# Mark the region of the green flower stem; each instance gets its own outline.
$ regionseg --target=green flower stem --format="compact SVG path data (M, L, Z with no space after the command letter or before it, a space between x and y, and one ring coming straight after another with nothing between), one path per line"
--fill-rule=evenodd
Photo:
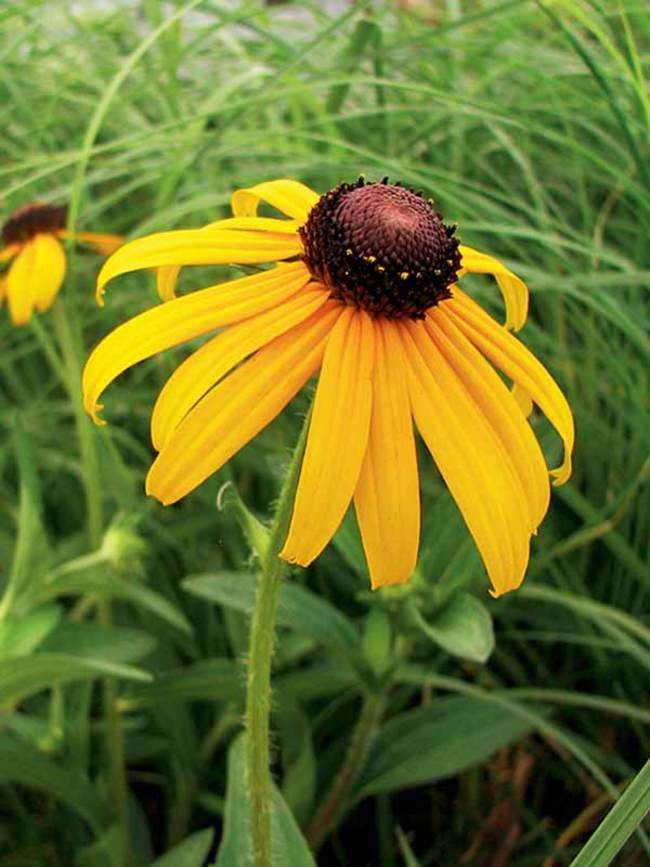
M370 739L375 731L383 710L384 696L382 692L365 692L361 712L344 761L335 778L328 794L317 810L310 824L306 834L307 839L312 848L317 849L321 844L342 813L350 790L356 778L366 754Z
M246 722L247 736L246 749L247 783L249 799L251 836L254 867L272 867L271 792L269 733L271 698L271 665L275 635L275 622L282 580L287 564L277 556L287 534L309 422L309 414L306 418L281 490L258 580L250 634L246 704Z
M87 511L87 533L90 549L94 552L100 548L104 527L101 480L95 437L90 420L84 411L81 392L81 343L76 322L66 309L64 300L60 295L54 305L52 313L69 397L73 407L82 463L84 491ZM124 741L118 699L117 683L114 678L106 677L103 682L103 702L107 725L106 746L112 810L120 826L121 857L118 862L128 867L131 861L128 840L128 791L126 781L124 754ZM110 602L104 599L97 599L97 619L101 626L110 627L112 618Z

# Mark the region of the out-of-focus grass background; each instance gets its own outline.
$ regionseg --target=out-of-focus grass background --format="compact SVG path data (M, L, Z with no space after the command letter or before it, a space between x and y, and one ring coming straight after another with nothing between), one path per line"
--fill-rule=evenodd
M79 228L137 235L166 228L198 226L227 213L231 189L274 177L295 177L322 191L363 171L372 180L387 175L432 195L465 242L504 258L532 287L532 315L522 337L556 375L574 408L578 433L573 480L556 492L523 589L495 602L462 523L429 458L421 453L424 525L419 572L408 591L370 594L353 521L308 572L293 575L283 607L275 661L274 774L285 804L314 843L313 819L347 750L362 709L382 704L381 720L333 830L317 845L319 865L518 865L569 865L648 756L648 525L645 313L650 274L649 18L643 2L450 0L383 3L137 2L21 0L0 6L0 218L28 200L67 202ZM254 572L233 487L218 511L216 492L229 479L259 518L268 517L308 399L305 394L221 472L177 507L165 509L143 495L143 478L152 456L146 425L156 391L187 349L165 353L123 377L106 395L107 429L80 422L76 380L86 351L115 324L156 302L152 275L128 276L111 286L104 311L93 304L97 256L71 249L63 303L25 329L13 329L2 310L0 328L0 576L6 587L0 622L0 863L14 867L148 865L168 851L166 866L212 864L228 816L218 867L247 863L240 744L247 622ZM641 816L623 795L619 821L604 826L605 848L575 863L603 865ZM278 836L278 866L311 863L298 832L285 813ZM646 864L648 841L640 829L616 857L619 865ZM467 285L496 316L503 314L494 286L477 278ZM199 288L225 269L185 269L181 289ZM551 460L560 446L541 418L532 419ZM485 664L490 642L490 616L497 644Z

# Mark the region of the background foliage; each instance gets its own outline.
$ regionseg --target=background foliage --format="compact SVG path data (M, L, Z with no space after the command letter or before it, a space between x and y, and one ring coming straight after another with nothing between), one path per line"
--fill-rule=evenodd
M287 175L324 190L363 171L373 180L386 175L432 194L465 242L503 257L532 288L532 317L522 336L562 382L575 412L578 434L574 479L557 493L537 540L525 589L494 602L470 540L427 455L421 454L425 526L417 576L406 590L370 593L353 520L348 520L318 563L285 585L275 663L274 730L278 864L314 864L299 829L317 849L320 865L568 865L648 754L648 489L644 292L650 284L650 103L647 86L650 25L643 3L632 0L442 0L438 2L264 5L258 2L199 0L188 3L21 0L0 6L0 206L4 215L28 200L66 201L79 228L138 234L179 226L196 226L225 214L232 188ZM111 288L103 312L93 305L96 256L71 249L63 303L24 330L0 321L0 561L6 590L0 611L0 860L6 865L187 865L248 863L240 731L247 624L255 578L247 535L268 516L307 402L305 395L224 469L178 506L166 509L143 497L143 477L151 457L147 425L154 394L186 350L166 353L123 376L106 397L109 428L93 429L79 414L77 375L88 348L117 323L154 302L153 277L130 275ZM648 800L648 774L638 776L578 864L606 864L641 818ZM337 811L324 818L321 806L342 763L350 770ZM639 865L650 850L642 831L630 838L616 863ZM487 307L502 315L494 288L476 277L471 288ZM181 286L194 289L220 269L185 269ZM539 418L533 421L551 458L559 445Z

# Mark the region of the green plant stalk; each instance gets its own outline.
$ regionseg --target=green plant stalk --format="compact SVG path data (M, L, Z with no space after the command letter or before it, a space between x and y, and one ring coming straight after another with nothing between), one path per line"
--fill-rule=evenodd
M63 298L59 296L53 308L54 325L63 362L68 393L73 407L82 463L84 492L87 510L87 536L91 551L96 551L101 545L104 524L99 463L91 423L84 411L81 392L81 374L82 368L79 353L80 344L75 324L68 315ZM127 809L128 793L126 781L124 757L124 744L116 681L108 677L103 680L103 701L107 725L106 746L108 761L108 769L112 808L121 830L121 851L118 855L118 863L126 865L130 863L130 848L127 837L128 821ZM110 602L104 599L97 599L97 618L101 626L110 627L112 618Z
M384 697L383 692L371 691L364 693L362 709L344 761L333 782L328 794L317 810L310 824L306 834L309 843L315 850L319 847L342 813L349 793L365 757L370 739L375 730L383 709Z
M306 417L283 483L258 580L250 631L246 705L246 764L252 850L254 867L272 867L271 786L269 736L271 697L271 665L275 636L275 622L282 580L287 564L277 556L286 536L309 424L309 413Z

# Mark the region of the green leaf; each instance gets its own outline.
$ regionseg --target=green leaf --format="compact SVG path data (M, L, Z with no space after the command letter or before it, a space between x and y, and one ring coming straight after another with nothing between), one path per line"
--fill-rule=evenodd
M281 703L275 716L278 722L278 731L282 748L283 775L281 788L284 799L299 822L306 822L310 815L316 791L317 773L317 766L313 743L311 726L308 718L297 705Z
M397 826L396 829L396 834L401 853L404 860L405 867L420 867L420 863L416 858L411 848L408 840L401 827Z
M51 603L40 606L19 619L12 619L11 616L0 622L0 659L28 655L38 648L56 626L62 616L62 608L58 605Z
M579 854L571 863L571 867L608 867L628 838L650 810L650 759L637 774L610 811L601 822Z
M249 827L249 807L246 789L245 744L246 735L242 733L233 742L230 748L228 758L228 776L223 835L214 867L250 867L252 860ZM314 860L295 820L277 788L273 784L271 821L275 864L296 867L317 867Z
M186 633L192 633L192 626L181 611L160 594L145 585L123 579L113 573L107 574L106 569L97 572L96 562L93 563L94 571L83 569L83 563L76 568L73 561L69 570L58 569L56 577L41 586L38 599L45 600L70 595L85 595L90 593L106 598L114 598L132 602ZM83 571L83 575L78 574Z
M436 699L433 706L419 708L394 718L381 728L372 742L367 759L357 784L359 796L393 791L453 776L474 765L482 763L497 750L522 737L530 728L529 724L506 709L472 697L445 697Z
M22 593L37 571L46 554L47 542L42 525L41 514L42 510L40 485L30 439L23 427L20 418L16 414L13 426L13 440L20 479L16 542L7 587L0 609L5 616L18 594Z
M487 609L479 600L467 593L460 593L452 598L431 620L425 621L419 611L411 610L421 631L439 646L452 655L482 663L486 662L494 649L495 643L492 619Z
M113 663L130 663L138 661L152 652L156 645L156 639L148 633L137 629L113 626L109 628L90 623L65 622L52 632L45 641L42 649L48 652L73 654L77 656L96 658Z
M109 675L134 680L148 680L152 677L143 670L98 659L82 658L70 654L58 653L38 653L31 656L0 661L0 707L10 706L32 694L59 684L92 679Z
M134 687L127 697L120 699L121 710L128 711L164 704L196 700L217 701L232 701L243 697L244 685L244 676L241 666L234 660L223 658L215 658L204 660L172 671L157 675L153 683Z
M269 531L244 503L236 487L232 481L228 481L223 485L218 494L217 501L217 508L233 516L242 529L252 551L260 561L263 558L267 550L269 542Z
M211 846L214 834L213 829L205 829L189 836L181 843L152 863L151 867L203 867Z
M310 591L295 584L285 582L282 586L277 618L278 625L310 636L314 641L349 655L357 651L360 644L355 626L333 606ZM183 581L183 588L196 595L249 614L252 612L256 585L256 577L248 573L222 572L192 576Z
M0 734L0 780L20 784L44 792L65 804L80 815L97 831L104 825L108 816L108 808L99 797L95 789L81 774L63 768L29 744L7 734Z

